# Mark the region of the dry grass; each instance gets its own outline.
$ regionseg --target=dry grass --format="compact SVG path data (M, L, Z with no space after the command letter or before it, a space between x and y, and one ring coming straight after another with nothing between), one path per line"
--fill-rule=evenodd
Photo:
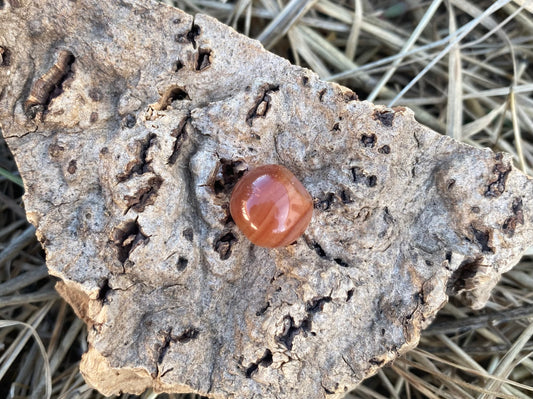
M438 131L473 145L511 153L517 166L532 176L533 159L533 15L519 6L524 5L533 11L532 0L435 0L377 1L363 0L241 0L222 2L211 0L166 1L192 13L206 13L263 42L266 47L297 64L311 68L324 79L340 82L354 89L360 98L390 105L408 105L415 110L418 120ZM440 313L436 321L422 336L419 347L382 370L346 397L351 398L533 398L533 261L531 248L521 263L502 278L485 310L474 312L452 300ZM20 178L5 145L0 143L0 350L0 398L102 398L85 384L78 370L79 358L86 348L84 327L53 289L53 281L46 273L43 254L24 216ZM158 395L147 391L141 398L194 398L186 395Z

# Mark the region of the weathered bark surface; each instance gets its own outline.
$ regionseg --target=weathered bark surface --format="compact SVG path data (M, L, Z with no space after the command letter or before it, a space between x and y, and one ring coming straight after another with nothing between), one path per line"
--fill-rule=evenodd
M106 395L123 391L138 393L148 387L167 392L197 392L216 398L337 398L386 363L417 344L419 334L451 295L462 295L473 307L482 307L501 274L512 267L532 241L533 182L512 167L510 157L460 144L417 123L408 108L389 109L358 100L353 92L338 85L320 81L314 73L292 65L211 18L201 15L193 17L168 7L144 1L103 2L94 0L8 1L0 11L0 118L4 135L14 154L26 186L25 205L47 254L49 273L62 279L57 288L89 326L89 349L82 359L81 370L88 382ZM284 164L304 183L316 201L314 217L305 235L287 248L272 250L255 247L236 229L227 213L231 187L247 168L266 163Z

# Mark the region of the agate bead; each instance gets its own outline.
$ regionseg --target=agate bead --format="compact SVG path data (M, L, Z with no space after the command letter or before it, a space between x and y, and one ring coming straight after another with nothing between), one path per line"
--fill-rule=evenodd
M278 165L264 165L249 171L238 181L233 190L230 201L230 213L235 223L250 241L258 246L271 248L289 245L302 235L310 222L312 216L313 206L312 197L298 179L285 167Z

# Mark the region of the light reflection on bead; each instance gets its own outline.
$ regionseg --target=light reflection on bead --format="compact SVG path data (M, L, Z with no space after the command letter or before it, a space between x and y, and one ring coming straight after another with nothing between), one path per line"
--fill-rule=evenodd
M276 165L264 165L247 172L237 183L233 190L230 201L230 213L236 224L251 242L259 246L271 248L289 245L302 235L310 222L312 216L313 206L312 197L296 177L284 166Z

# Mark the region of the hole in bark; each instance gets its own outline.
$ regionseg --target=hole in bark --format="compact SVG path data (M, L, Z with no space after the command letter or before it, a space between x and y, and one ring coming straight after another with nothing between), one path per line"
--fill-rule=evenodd
M261 92L256 99L255 104L248 112L246 117L246 121L249 126L252 126L254 119L258 117L265 117L269 109L270 109L271 93L279 91L279 86L275 85L263 85Z
M174 101L190 100L188 94L182 87L178 86L172 86L168 89L167 89L158 102L154 107L154 109L161 111L167 110L171 106Z
M232 225L234 225L234 221L231 215L229 207L229 204L225 203L227 204L222 204L222 206L221 207L225 214L224 218L222 218L220 222L225 226Z
M471 227L474 237L474 239L478 245L479 245L482 251L483 252L492 253L494 252L492 248L491 248L489 244L490 240L490 232L476 229L475 227L471 225Z
M338 132L339 130L340 132L340 128L339 123L335 123L332 129L332 131Z
M217 239L214 244L214 249L219 255L221 260L227 260L231 256L233 244L237 242L237 238L235 236L232 232L228 232Z
M342 190L340 193L340 197L343 204L348 204L353 203L353 201L350 196L349 192Z
M384 207L383 212L383 220L388 224L392 224L394 223L394 219L390 213L388 207Z
M386 145L383 146L378 149L378 151L379 153L384 154L390 154L390 146Z
M521 198L514 198L513 202L511 207L513 215L507 218L504 222L502 226L503 232L510 236L513 236L518 224L524 224L524 217L522 207L523 209L523 203Z
M421 304L424 305L426 302L425 294L423 288L421 291L414 294L413 296L415 300L416 301Z
M197 328L193 327L188 327L179 335L175 337L172 333L172 327L170 327L165 331L160 331L160 334L163 334L163 343L159 346L158 351L158 358L157 363L161 364L170 346L170 342L177 343L186 343L197 338L200 332Z
M191 327L187 327L175 340L180 343L186 343L197 338L199 334L199 330L197 328Z
M10 66L11 60L11 52L7 47L1 46L0 47L0 67L6 67ZM0 4L0 8L2 8L2 4Z
M359 100L357 95L355 92L351 91L348 91L343 94L344 100L346 102L357 101Z
M51 157L58 157L62 155L65 149L64 147L54 143L52 145L51 143L48 149L48 152Z
M167 352L171 342L172 342L172 337L171 333L173 328L169 328L166 332L164 332L163 342L160 346L158 350L158 355L157 364L161 364Z
M374 174L369 176L364 172L362 168L358 167L353 167L351 169L350 168L352 176L353 182L357 184L360 183L366 184L369 187L374 187L377 183L377 178Z
M319 96L318 97L320 102L323 102L323 98L325 94L327 91L327 89L323 89L319 92Z
M112 289L109 284L109 279L105 279L101 284L99 288L97 299L99 301L103 304L108 303L107 298L107 296Z
M486 190L484 194L486 197L490 197L494 198L498 197L505 191L506 185L506 181L511 170L511 167L503 164L502 160L504 156L500 153L495 155L495 160L497 161L493 169L493 173L497 177L491 181L488 185Z
M168 98L170 102L182 100L186 99L190 99L186 91L179 87L175 87L171 89L169 93Z
M128 208L127 208L126 212L132 209L139 213L143 212L145 210L146 206L153 205L157 197L158 191L162 184L163 180L160 176L156 176L149 179L146 186L141 188L132 196L125 196L124 199Z
M339 266L344 267L348 267L350 266L347 262L340 258L334 258L334 260Z
M312 242L308 244L310 248L310 249L314 250L319 257L323 259L328 259L328 258L325 252L321 246L316 242Z
M135 115L131 114L127 114L124 118L123 123L126 128L133 128L136 124L136 119Z
M383 111L381 111L375 110L372 116L374 120L380 121L379 122L383 125L389 127L391 127L393 123L394 117L395 116L393 112L387 110Z
M300 332L300 327L295 326L293 317L289 315L285 316L283 320L284 328L282 332L279 336L276 336L276 341L285 346L288 350L292 350L294 337Z
M330 209L339 199L344 205L353 203L353 200L351 198L351 194L349 190L343 190L336 194L330 192L320 197L314 198L313 203L314 208L322 211L326 211Z
M180 256L177 263L177 270L180 271L180 272L185 270L188 264L188 259L184 257Z
M449 179L447 182L447 190L451 190L454 186L456 182L455 179Z
M246 378L251 378L254 373L258 370L259 364L263 367L268 367L272 364L273 360L272 352L268 349L266 349L264 355L259 359L255 362L250 365L245 371Z
M332 301L332 298L329 296L324 297L314 298L306 303L306 311L309 313L315 313L323 311L324 304Z
M194 23L194 20L192 26L190 30L186 35L187 40L193 45L193 48L196 48L196 39L200 36L201 30L199 26Z
M211 185L214 192L217 196L230 194L234 186L241 177L245 174L248 169L246 165L243 161L236 161L225 159L220 159L219 165L217 169L217 172Z
M246 378L251 378L253 374L257 371L258 367L258 364L254 363L252 363L246 370L245 372Z
M377 177L374 175L372 175L367 178L367 185L370 187L372 187L376 186L377 182Z
M334 201L334 194L332 193L328 193L325 197L324 199L318 199L314 201L314 207L323 211L329 210L331 206Z
M184 64L179 60L177 60L174 64L172 69L173 69L174 72L177 72L181 70L184 66Z
M447 287L447 295L455 295L465 289L468 289L471 284L472 279L475 277L482 268L487 268L481 262L483 258L479 257L474 259L468 259L462 262L458 268L452 274L448 282Z
M128 165L125 172L117 175L117 182L123 182L131 178L135 173L141 175L147 172L151 172L151 160L147 160L148 151L154 142L156 137L157 136L151 132L144 141L138 141L138 155L136 161L129 164Z
M62 50L59 54L56 63L43 75L35 82L31 89L30 94L25 104L27 110L33 117L34 115L30 109L40 105L43 107L43 111L46 111L51 101L62 94L64 89L63 87L66 80L73 75L72 66L75 62L75 58L73 54L66 50Z
M272 353L268 348L265 352L265 354L261 360L260 364L264 367L269 367L273 362L273 358Z
M266 302L268 303L262 308L256 312L256 316L260 316L264 314L270 306L270 302Z
M369 361L369 362L371 365L380 366L384 364L382 363L386 362L382 359L375 358L371 358Z
M113 235L114 239L113 241L117 248L117 255L120 262L124 264L136 247L140 245L145 244L149 241L149 237L143 233L137 221L137 220L128 222L122 227L116 228Z
M176 128L171 131L171 136L175 138L173 146L173 151L167 161L170 165L174 165L180 153L181 148L188 137L188 131L187 127L190 122L190 115L186 115L188 116L181 120L177 128Z
M194 237L194 233L192 228L189 227L184 230L183 230L182 234L186 240L187 239L190 242L192 242Z
M198 71L202 71L208 68L211 64L211 60L212 50L205 48L200 48L198 52L198 55L196 65L196 70Z
M300 330L306 333L311 331L312 325L311 316L310 314L303 320L302 321L300 326ZM312 332L311 335L316 335L316 333ZM307 334L304 334L305 337L307 337Z
M354 289L350 289L347 293L346 302L347 302L353 297L354 293Z
M303 86L307 86L309 82L309 78L307 76L303 76L302 79L302 84Z
M451 263L452 256L452 252L451 251L447 251L445 254L445 258L447 262L448 260L448 263Z
M376 142L376 136L375 134L371 134L367 135L363 134L361 138L361 140L362 144L366 147L374 147L374 146Z
M67 170L69 174L74 174L76 172L77 168L77 164L76 160L71 160L68 165Z

